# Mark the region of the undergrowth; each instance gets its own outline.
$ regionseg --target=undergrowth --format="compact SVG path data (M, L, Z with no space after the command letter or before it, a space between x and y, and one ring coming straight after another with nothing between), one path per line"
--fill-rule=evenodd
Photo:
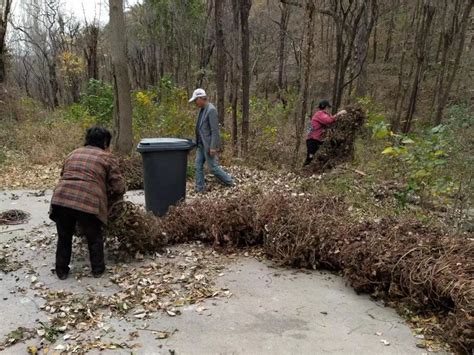
M428 223L433 222L439 213L446 217L446 223L453 225L460 231L469 228L470 206L472 202L474 154L474 117L472 109L466 104L455 104L447 110L444 125L429 130L421 126L408 136L392 133L383 108L368 98L364 98L359 101L367 109L368 121L356 141L353 161L339 166L331 172L323 174L314 171L314 183L308 182L304 189L311 193L344 193L356 210L376 216L411 214ZM31 99L20 98L0 120L0 166L22 165L26 167L36 165L60 164L68 153L82 144L84 131L89 125L100 124L112 128L112 115L113 95L109 85L93 80L86 87L78 103L52 111L43 108ZM303 143L298 156L295 150L296 137L294 127L296 97L289 95L286 105L278 101L255 97L251 98L250 153L245 159L233 157L230 139L230 122L226 122L222 135L225 148L220 161L225 165L238 165L261 169L279 174L289 171L299 172L305 149ZM133 122L136 142L143 137L174 137L193 138L197 109L187 103L187 92L183 89L175 86L165 77L156 87L133 92ZM187 174L192 178L193 172L191 167ZM188 160L193 166L193 153ZM239 111L238 122L242 119Z

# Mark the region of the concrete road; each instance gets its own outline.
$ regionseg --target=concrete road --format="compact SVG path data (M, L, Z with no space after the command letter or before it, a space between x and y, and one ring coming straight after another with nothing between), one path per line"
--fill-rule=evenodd
M125 317L106 317L107 328L114 329L113 333L104 334L103 330L92 331L91 337L100 337L101 341L112 340L116 342L126 341L134 331L134 342L141 344L135 349L106 350L101 353L131 354L341 354L422 354L426 351L416 347L417 342L410 329L394 310L371 300L368 296L359 296L339 277L329 273L314 271L303 271L284 269L243 254L226 260L224 268L215 281L218 287L231 293L232 297L207 300L203 303L181 307L181 315L172 317L164 312L155 312L151 319L132 321ZM96 292L114 292L113 288L105 289L107 275L99 280L88 277L78 280L72 277L65 281L58 281L50 271L54 261L55 226L46 218L51 192L8 191L0 193L0 211L8 209L22 209L32 214L28 224L8 227L0 226L0 249L7 248L14 250L25 264L21 269L0 276L1 282L0 294L2 318L0 325L0 340L17 327L37 328L40 321L48 321L48 314L40 309L44 301L28 288L32 273L51 290L62 289L78 293L93 287ZM4 354L25 354L28 345L38 346L39 336L5 349ZM135 202L143 202L143 194L135 192L128 197ZM52 350L59 345L70 344L70 340L59 339L49 346ZM171 335L165 339L157 339L156 331L167 330ZM28 242L33 240L42 242L40 250L33 248ZM189 247L185 245L176 248L181 251ZM96 348L89 353L100 353Z

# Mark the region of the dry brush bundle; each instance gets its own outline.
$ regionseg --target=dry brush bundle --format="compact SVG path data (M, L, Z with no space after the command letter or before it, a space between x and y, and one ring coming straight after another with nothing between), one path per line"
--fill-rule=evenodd
M246 193L234 196L223 199L201 199L188 204L184 204L171 208L166 217L160 221L160 226L171 242L176 243L180 243L194 240L198 240L211 243L215 246L232 246L255 245L261 243L259 235L255 233L252 222L255 214L254 208L259 197L259 194L249 193Z
M161 231L157 218L153 215L145 211L140 207L128 201L118 201L112 205L109 211L109 222L106 228L106 238L108 245L117 250L133 256L137 253L144 254L152 253L160 250L168 242L166 237Z
M335 122L326 132L324 143L316 154L316 158L308 168L310 170L320 172L330 169L339 164L351 160L353 157L356 137L366 120L366 112L359 106L349 106L344 109L348 112L338 117Z
M325 246L328 239L336 234L343 221L349 223L347 212L347 207L343 201L336 197L325 197L295 196L280 194L268 196L260 201L256 209L256 229L263 235L264 249L271 257L288 265L299 267L316 268L321 266L334 270L338 270L338 263L332 259L333 251L329 251L328 255L322 255L320 251L321 246Z
M459 351L464 352L474 347L474 242L470 239L453 236L445 236L440 231L426 227L413 220L398 221L394 219L386 219L379 222L366 223L355 226L343 237L345 246L341 251L341 267L345 276L350 280L352 286L359 292L373 293L400 301L420 311L432 310L437 312L443 316L442 326L445 339Z
M220 246L237 246L263 244L265 252L275 260L291 266L313 268L320 267L342 272L357 292L368 293L405 304L423 311L434 311L441 315L443 335L456 349L465 351L474 345L473 327L474 313L474 242L470 239L445 236L439 231L422 226L419 222L388 219L375 222L359 222L351 219L346 202L337 197L293 196L287 193L264 194L247 192L222 199L200 199L171 208L166 216L158 219L126 201L115 205L107 234L116 239L130 254L154 252L166 243L178 243L197 240Z
M136 154L135 155L120 157L119 160L119 165L127 185L128 190L138 190L143 189L143 165L142 160L140 156Z

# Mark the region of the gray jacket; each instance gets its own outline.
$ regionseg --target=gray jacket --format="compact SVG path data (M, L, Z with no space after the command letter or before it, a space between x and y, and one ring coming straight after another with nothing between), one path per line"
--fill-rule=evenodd
M205 150L208 151L211 149L219 149L221 145L220 139L219 124L217 111L214 105L209 103L201 110L204 110L202 118L200 121L198 120L196 128L196 134L198 132Z

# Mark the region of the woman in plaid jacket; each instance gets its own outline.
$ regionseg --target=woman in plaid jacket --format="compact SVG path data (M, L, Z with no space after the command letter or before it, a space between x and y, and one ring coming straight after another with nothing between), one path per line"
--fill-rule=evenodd
M84 234L87 239L89 250L92 273L94 277L99 277L105 272L104 251L102 228L107 222L109 201L121 199L126 190L125 183L116 160L109 150L112 134L104 127L92 127L87 130L84 146L73 151L65 160L59 182L55 188L51 202L50 218L56 222L58 237L56 256L56 275L63 280L67 278L69 271L69 266L72 250L72 238L77 225Z

